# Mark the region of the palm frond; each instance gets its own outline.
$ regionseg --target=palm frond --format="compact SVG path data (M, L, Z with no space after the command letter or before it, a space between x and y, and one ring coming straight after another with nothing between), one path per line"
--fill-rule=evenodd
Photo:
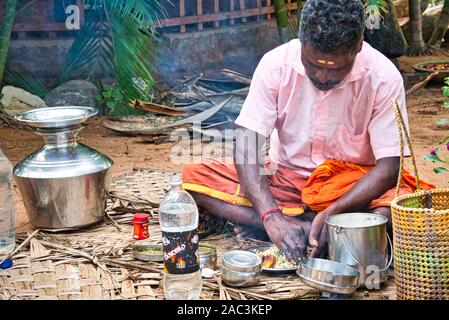
M148 96L155 87L155 82L152 75L155 71L152 63L156 58L156 51L155 44L159 42L149 23L153 26L161 5L161 1L145 0L120 1L116 0L85 0L85 3L90 1L91 9L87 10L85 24L73 44L67 56L64 72L60 79L60 83L75 77L88 79L94 81L98 79L111 78L115 79L124 97L123 106L119 110L115 110L116 115L139 113L139 111L129 107L129 102L133 99L147 100ZM155 2L155 8L150 7ZM141 12L145 9L145 13Z
M365 0L364 2L365 8L365 12L368 18L370 15L379 16L388 15L390 11L389 4L387 0Z
M34 73L28 70L21 67L14 67L8 66L5 71L4 78L4 83L9 85L23 89L29 92L42 98L48 93L48 89Z
M13 27L14 21L14 15L16 11L18 2L17 0L8 0L5 4L4 14L2 27L0 30L0 87L3 81L6 62L7 58L11 35Z
M96 10L87 12L85 23L72 45L67 55L64 66L64 70L58 82L61 83L75 77L80 77L88 79L92 75L97 75L102 77L107 76L109 70L109 76L114 75L110 68L113 68L110 49L111 37L107 23L104 20L104 16L101 11Z
M110 51L113 55L110 58L114 60L116 79L126 100L126 108L129 108L129 101L135 98L147 100L150 90L155 89L155 82L152 75L154 68L150 61L155 61L155 46L151 39L151 35L135 28L135 24L131 20L123 19L116 13L110 11L110 24L112 32Z

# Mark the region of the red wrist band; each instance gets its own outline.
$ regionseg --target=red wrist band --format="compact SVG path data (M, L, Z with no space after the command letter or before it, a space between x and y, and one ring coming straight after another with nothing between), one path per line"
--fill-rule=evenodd
M273 208L271 209L270 209L266 211L261 214L261 218L262 222L264 221L265 217L273 213L277 212L282 213L281 209L277 208Z

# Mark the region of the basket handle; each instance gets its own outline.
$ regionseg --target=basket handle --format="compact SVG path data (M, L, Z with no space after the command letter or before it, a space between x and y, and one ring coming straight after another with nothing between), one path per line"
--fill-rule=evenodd
M420 182L415 158L414 153L409 134L406 127L405 122L403 117L399 106L396 100L392 100L391 104L395 113L396 119L396 124L398 131L400 146L400 166L396 188L396 197L400 196L399 195L401 182L402 182L402 175L404 164L404 137L405 135L407 145L410 151L412 159L412 164L415 177L416 185L416 192L420 192Z

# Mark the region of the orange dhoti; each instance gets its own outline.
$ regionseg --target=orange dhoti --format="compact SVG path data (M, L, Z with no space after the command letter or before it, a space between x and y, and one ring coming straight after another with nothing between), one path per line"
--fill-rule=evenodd
M284 214L293 216L303 214L307 207L316 212L324 210L351 189L373 166L360 166L353 163L331 160L327 160L313 171L310 177L304 177L287 168L279 166L273 174L267 176L270 189L278 205L282 210ZM251 202L242 190L234 164L219 161L214 159L207 159L204 163L185 166L183 172L183 185L186 190L203 194L231 204L245 206L252 206ZM389 206L395 195L395 188L389 190L379 198L372 201L368 209ZM400 194L413 193L416 189L415 179L404 169ZM420 182L421 189L431 189L436 187L424 182Z

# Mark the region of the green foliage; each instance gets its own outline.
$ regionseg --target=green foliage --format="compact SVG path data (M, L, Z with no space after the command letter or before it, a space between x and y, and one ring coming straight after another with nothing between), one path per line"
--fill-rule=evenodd
M4 79L4 84L11 85L16 87L21 88L29 92L42 98L48 93L48 89L34 73L28 70L21 67L14 66L10 66L5 70Z
M368 15L376 15L374 16L381 15L385 15L389 14L389 8L388 1L384 0L365 0L364 3L365 8L367 16Z
M449 88L448 86L444 86L442 89L443 96L447 98L449 97Z
M154 22L159 20L161 17L166 15L164 7L164 3L172 3L168 0L96 0L84 0L84 4L90 6L95 9L104 10L104 9L118 14L124 18L130 19L141 28L154 30Z
M128 106L129 101L133 99L146 100L152 93L156 86L152 73L154 73L153 63L156 53L156 45L158 41L154 28L156 22L164 13L161 1L151 0L84 0L85 4L90 5L92 9L87 11L85 23L69 52L66 60L65 69L59 81L63 82L73 78L83 78L95 82L103 78L114 78L123 97L123 102L120 108L114 108L115 115L123 115L136 114L136 110Z
M445 77L444 84L445 84L442 88L442 94L445 99L449 98L449 77L447 77L446 79ZM437 124L441 124L448 123L449 121L449 119L439 119L438 121L437 119ZM441 106L444 108L449 108L449 100L445 100Z
M138 110L130 108L128 104L131 99L139 99L146 100L153 92L156 86L152 75L155 71L153 67L158 41L155 30L156 22L165 15L164 3L170 4L170 0L83 0L84 4L87 9L84 24L67 55L63 72L58 80L53 85L55 86L72 79L85 79L96 83L102 93L102 100L113 115L119 115L140 114ZM15 85L41 97L47 93L47 89L34 74L26 71L13 69L6 72L5 76L8 84ZM102 90L102 84L100 79L112 78L116 83L113 87ZM30 0L27 4L17 11L23 11L38 0Z
M448 170L446 168L442 167L438 167L433 169L435 173L439 174L440 173L448 172Z
M111 115L115 116L123 114L123 109L126 104L125 99L118 85L114 84L109 86L107 85L104 86L104 89L101 94L97 96L97 101L106 106L110 111Z
M447 79L446 77L444 81L445 85L445 86L442 87L442 94L444 98L449 98L449 76Z
M424 158L424 160L432 161L434 163L438 163L444 165L444 166L437 167L433 169L436 174L444 173L449 171L446 167L449 166L449 161L442 158L441 154L442 152L441 148L437 147L438 148L432 148L429 153ZM442 96L447 99L449 96L449 77L445 79L445 86L442 87ZM437 144L441 145L445 145L446 152L449 152L449 137L448 135ZM440 125L444 124L449 123L449 119L444 118L436 120L436 124ZM443 102L442 107L445 108L449 108L449 100Z
M0 87L3 83L3 81L6 81L5 77L7 77L6 72L6 62L9 48L11 32L12 32L15 16L36 2L38 0L30 0L20 8L18 8L19 4L19 0L7 0L4 6L4 14L0 22Z
M440 125L442 124L449 123L449 119L439 119L435 122Z
M433 154L429 154L424 157L424 160L433 161L431 162L445 163L445 161L444 161L436 154L431 153ZM439 151L438 149L437 153Z
M17 8L18 0L9 0L5 2L4 9L4 16L0 18L2 18L2 25L0 31L0 86L2 85L8 52L9 49L10 39L13 27L15 14Z

